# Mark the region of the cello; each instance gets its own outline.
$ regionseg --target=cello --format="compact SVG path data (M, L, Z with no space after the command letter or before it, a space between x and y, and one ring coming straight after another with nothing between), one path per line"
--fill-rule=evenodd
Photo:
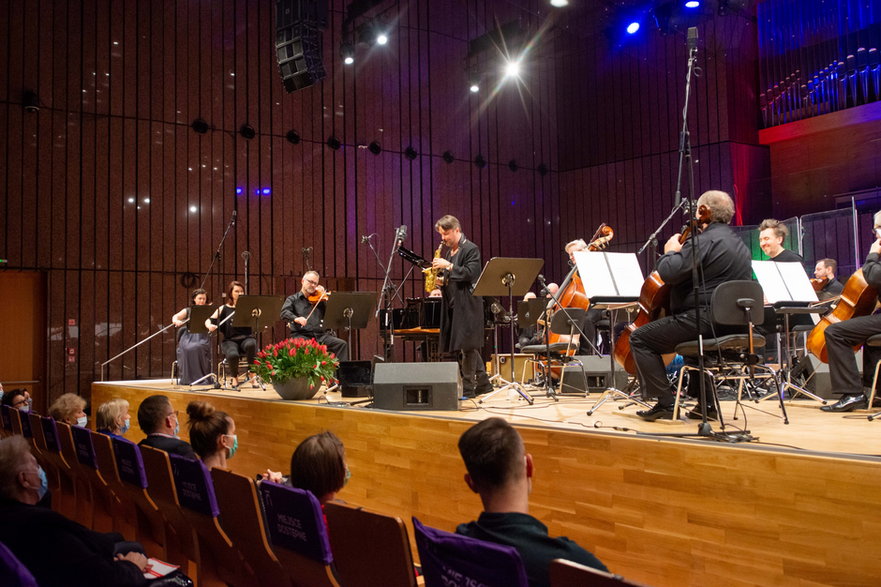
M858 269L846 282L838 303L833 311L823 315L807 337L806 348L824 363L828 363L828 357L825 336L825 329L830 325L855 317L869 315L874 310L877 300L878 290L867 283L863 274L862 269ZM859 344L854 347L855 352L863 345Z
M646 279L640 291L637 316L619 335L615 343L614 352L615 360L631 375L636 374L636 367L630 343L630 337L633 331L640 327L661 317L669 308L670 285L665 284L659 273L655 270ZM705 206L700 206L698 210L698 217L696 222L698 226L709 222L709 209ZM684 244L691 234L692 228L688 226L682 230L679 241ZM674 355L665 355L665 365Z

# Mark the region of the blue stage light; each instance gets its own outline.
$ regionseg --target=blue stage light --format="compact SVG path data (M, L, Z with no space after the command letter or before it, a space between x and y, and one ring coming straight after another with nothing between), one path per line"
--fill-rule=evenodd
M236 189L236 193L237 195L241 195L243 192L243 188L241 187L237 187Z
M629 23L626 29L627 33L632 35L636 33L640 28L640 23L636 21Z
M697 8L701 5L699 0L689 0L685 2L684 6L687 8Z
M271 188L266 187L268 188L262 188L262 193L263 195L267 195L271 194Z

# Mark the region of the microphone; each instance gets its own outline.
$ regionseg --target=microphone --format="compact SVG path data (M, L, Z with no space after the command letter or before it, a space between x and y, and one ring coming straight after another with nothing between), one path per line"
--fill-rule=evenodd
M246 263L248 262L251 256L251 254L250 252L246 250L241 253L242 258L244 259Z
M365 244L369 242L370 236L368 235L362 235L361 240L361 244Z
M538 280L540 284L545 285L545 279L543 275L542 274L538 274L536 279Z
M232 213L231 224L235 225L237 216L237 211L235 208Z
M697 47L698 35L698 31L697 27L689 27L687 33L687 45L690 52L696 51Z
M407 226L402 224L398 230L398 239L401 243L402 242L406 239L407 231Z

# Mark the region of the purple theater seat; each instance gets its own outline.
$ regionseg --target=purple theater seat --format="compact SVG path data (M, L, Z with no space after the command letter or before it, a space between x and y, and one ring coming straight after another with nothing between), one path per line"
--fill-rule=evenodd
M4 587L38 587L36 580L29 570L25 567L5 544L0 543L0 578Z
M79 426L72 426L71 429L74 445L79 463L89 468L97 470L97 460L92 439L90 430Z
M324 565L330 565L333 561L327 532L320 503L311 492L266 481L260 484L259 491L265 514L267 527L273 546L277 548L285 548Z
M119 475L122 481L143 489L148 487L147 480L140 449L136 444L126 439L114 437L112 439Z
M212 481L208 470L204 463L200 460L189 459L175 454L169 454L170 462L176 488L177 496L181 506L192 510L204 515L216 518L220 515Z

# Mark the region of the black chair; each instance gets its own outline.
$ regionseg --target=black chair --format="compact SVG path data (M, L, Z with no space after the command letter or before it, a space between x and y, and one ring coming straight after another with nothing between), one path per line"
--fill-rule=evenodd
M767 372L762 376L772 378L778 393L785 424L788 420L775 371L760 363L756 350L765 347L765 338L754 330L755 325L764 321L763 292L760 283L750 280L724 282L714 290L709 311L715 328L726 327L746 327L746 332L727 334L703 339L703 350L705 366L713 376L714 382L729 380L738 380L737 404L739 405L744 385L747 380L754 381L756 368ZM700 344L697 339L678 344L673 352L695 360L700 354ZM674 419L678 419L680 398L686 371L699 371L698 367L685 365L681 368L674 409ZM721 415L714 385L711 400Z
M550 363L552 371L555 366L561 368L560 381L560 393L566 393L565 374L565 366L574 364L580 366L583 386L572 386L576 393L588 393L586 382L587 378L583 363L573 355L579 350L579 334L587 312L580 308L565 308L554 313L550 321L549 331L562 337L562 341L549 344L538 344L525 346L520 349L521 353L534 355L529 361L535 365L540 366ZM551 377L550 373L545 373L545 377ZM524 364L524 376L526 367Z

